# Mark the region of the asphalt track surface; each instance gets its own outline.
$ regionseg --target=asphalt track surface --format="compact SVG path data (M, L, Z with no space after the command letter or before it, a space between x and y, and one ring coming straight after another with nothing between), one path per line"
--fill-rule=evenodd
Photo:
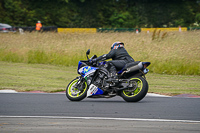
M52 94L44 93L40 94L26 93L19 93L11 94L5 93L0 95L0 132L4 133L5 132L46 132L50 133L57 132L81 133L96 132L106 132L110 133L115 132L153 132L179 132L184 133L191 132L200 133L200 98L165 97L158 97L146 96L142 101L135 103L127 103L120 97L116 97L109 99L85 99L80 102L72 102L67 99L64 94Z

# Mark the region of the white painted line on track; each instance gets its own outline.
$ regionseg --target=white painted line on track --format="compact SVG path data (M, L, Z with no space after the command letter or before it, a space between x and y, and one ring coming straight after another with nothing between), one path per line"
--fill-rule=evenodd
M163 95L152 93L147 93L147 96L156 97L170 97L172 96Z
M150 119L134 118L117 118L101 117L73 117L63 116L65 117L61 116L0 116L0 118L40 118L55 119L79 119L94 120L114 120L129 121L144 121L159 122L176 122L191 123L200 123L200 121L190 120L178 120L162 119Z
M13 90L0 90L0 93L19 93L17 91Z

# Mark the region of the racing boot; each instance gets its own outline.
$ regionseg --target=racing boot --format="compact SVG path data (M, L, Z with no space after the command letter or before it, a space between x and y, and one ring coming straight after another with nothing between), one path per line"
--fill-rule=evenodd
M112 65L110 69L110 74L111 78L118 79L117 74L117 72L115 71L117 71L115 67L115 66Z
M114 85L119 82L118 81L117 73L116 69L114 65L111 65L110 69L109 70L108 79L105 81L115 83L112 85Z

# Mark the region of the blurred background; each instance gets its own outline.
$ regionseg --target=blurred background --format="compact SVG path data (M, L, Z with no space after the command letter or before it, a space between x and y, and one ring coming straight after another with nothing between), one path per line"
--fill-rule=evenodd
M185 27L199 27L200 19L200 0L134 0L0 0L0 23L5 23L16 27L29 26L34 26L39 20L45 26L56 26L62 28L127 28L144 28L167 27L176 27L180 26Z

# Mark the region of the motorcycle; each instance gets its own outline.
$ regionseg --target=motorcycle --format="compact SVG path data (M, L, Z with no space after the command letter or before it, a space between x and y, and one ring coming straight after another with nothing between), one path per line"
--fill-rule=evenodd
M148 83L146 80L145 75L150 71L146 68L150 65L150 62L142 62L138 61L129 63L126 64L123 69L117 72L117 79L109 79L108 76L109 72L104 66L106 65L106 61L92 62L90 61L98 57L94 54L90 59L88 56L90 53L90 48L86 53L87 60L83 60L79 61L77 71L80 76L77 77L71 81L68 85L66 89L66 96L69 100L74 101L80 101L87 97L88 98L111 98L115 96L120 96L127 102L137 102L143 99L146 95L148 91Z

